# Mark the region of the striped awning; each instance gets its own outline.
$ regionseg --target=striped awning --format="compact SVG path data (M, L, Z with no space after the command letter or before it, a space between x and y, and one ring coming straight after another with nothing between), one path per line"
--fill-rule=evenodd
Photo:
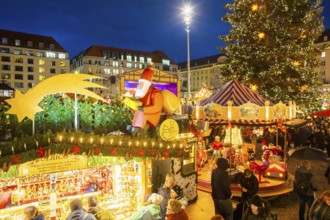
M215 103L222 106L226 106L228 101L233 101L233 106L240 106L249 102L253 103L260 106L264 106L265 104L266 99L260 95L259 95L240 83L236 80L232 80L212 94L211 96L201 101L199 105L204 106L208 104ZM272 105L272 103L269 104Z

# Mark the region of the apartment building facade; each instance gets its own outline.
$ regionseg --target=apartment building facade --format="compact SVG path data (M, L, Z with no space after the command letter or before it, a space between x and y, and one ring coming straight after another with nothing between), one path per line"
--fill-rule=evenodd
M70 69L70 61L68 52L54 39L52 37L26 33L0 29L0 76L3 81L11 87L24 93L41 81L56 74L68 73Z
M226 57L224 54L219 54L192 60L190 62L190 78L191 96L193 97L202 87L206 86L210 91L214 91L222 86L224 83L221 78L220 69L221 66L224 65ZM181 97L186 98L188 97L188 90L187 85L188 87L187 78L188 80L187 64L186 62L178 63L181 92Z
M126 73L146 68L152 67L168 73L176 75L178 70L178 66L172 62L168 56L164 52L160 51L149 52L102 46L93 45L81 52L71 60L71 72L90 74L101 77L101 78L94 81L106 87L108 89L94 89L95 92L103 96L103 97L119 95L121 91L120 84L120 76Z

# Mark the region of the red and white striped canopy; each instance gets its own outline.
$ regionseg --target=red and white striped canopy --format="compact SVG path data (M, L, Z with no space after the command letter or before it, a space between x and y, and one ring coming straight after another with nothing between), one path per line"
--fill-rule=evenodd
M250 102L260 106L264 106L265 104L266 99L260 95L259 95L240 83L236 80L232 80L212 94L211 96L201 101L200 104L202 106L209 104L213 103L212 102L222 106L226 106L228 101L233 101L233 106L239 106L244 104L250 101Z

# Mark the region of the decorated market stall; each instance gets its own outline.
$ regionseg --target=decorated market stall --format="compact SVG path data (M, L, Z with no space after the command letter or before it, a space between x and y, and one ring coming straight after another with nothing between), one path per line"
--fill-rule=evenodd
M211 128L215 128L219 126L225 127L225 131L224 146L222 155L228 159L232 165L234 174L239 169L243 169L248 167L252 168L259 177L259 182L268 184L271 182L280 187L287 184L285 180L287 178L285 162L275 154L286 150L276 145L269 145L265 146L263 157L262 161L254 161L252 154L256 152L256 148L255 144L242 143L241 127L260 127L281 128L282 124L295 118L295 105L292 101L287 104L281 103L273 104L255 92L240 83L236 80L232 80L215 92L209 97L203 100L196 106L192 115L193 119ZM209 175L204 176L202 174L199 179L200 186L204 187L209 185ZM262 175L279 179L277 180L261 180ZM262 192L265 185L261 184L260 191ZM236 190L240 195L240 189L233 188ZM263 190L266 192L268 187Z
M176 122L178 117L173 115L166 115L166 118L160 118L161 125L156 128L159 134L151 137L142 132L138 134L116 131L101 135L97 135L92 132L81 132L77 126L76 131L48 132L31 136L16 137L10 142L0 144L0 164L2 168L0 172L0 219L22 219L24 208L29 205L35 205L44 213L47 219L65 219L69 212L69 203L74 199L78 198L83 200L84 207L87 207L87 200L90 195L96 196L103 208L110 210L115 219L126 219L130 217L152 192L157 192L158 187L162 185L166 173L162 173L160 168L166 168L166 172L173 172L177 182L182 189L185 197L191 202L197 200L197 173L195 169L195 158L196 138L190 133L186 133ZM33 130L35 125L34 121L43 109L48 103L40 104L45 95L51 96L60 92L65 93L85 94L104 102L103 98L84 88L91 87L99 87L98 85L84 80L98 77L82 74L61 74L45 80L25 94L17 92L15 97L6 101L11 105L7 113L17 115L19 121L23 121L27 117L33 120ZM99 120L99 115L105 115L108 108L104 106L100 108L86 108L84 117L91 116L84 122L93 121L93 127L97 125L94 121ZM66 109L70 109L71 103L61 96L56 104L50 103L52 110L57 109L63 114ZM162 103L162 107L171 110L176 104L170 101ZM84 101L84 105L72 105L83 107L89 103ZM167 91L162 91L162 95L166 96ZM148 106L143 106L146 114ZM62 83L53 83L59 79ZM125 121L122 117L116 120ZM56 88L57 84L61 84L60 88ZM84 118L79 114L79 120ZM44 115L50 115L46 111Z

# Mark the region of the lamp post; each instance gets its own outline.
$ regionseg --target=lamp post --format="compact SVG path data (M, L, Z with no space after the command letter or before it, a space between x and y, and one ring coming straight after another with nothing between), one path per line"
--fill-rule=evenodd
M191 96L190 79L190 40L189 36L190 32L190 28L192 17L192 9L190 5L191 4L188 4L184 6L183 13L185 25L186 28L185 29L187 33L187 80L188 94L188 98L192 97Z

